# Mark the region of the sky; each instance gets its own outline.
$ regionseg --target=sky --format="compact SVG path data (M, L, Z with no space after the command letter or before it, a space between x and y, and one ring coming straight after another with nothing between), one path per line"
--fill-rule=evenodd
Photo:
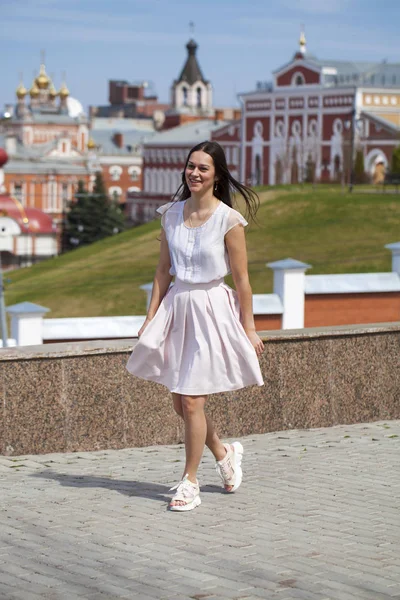
M204 75L213 85L215 106L238 106L237 94L255 89L256 81L271 81L272 72L290 60L297 49L300 30L304 23L308 51L322 59L400 62L400 43L398 33L400 10L399 0L253 0L0 0L0 49L2 60L0 95L0 108L15 101L15 91L22 72L25 85L30 87L34 75L39 70L41 50L45 51L47 73L53 77L57 88L61 83L63 71L72 96L81 101L84 106L108 103L108 79L147 80L158 95L161 102L169 102L171 84L179 74L186 57L185 45L192 36L198 43L198 59ZM189 22L194 22L194 34L190 31Z

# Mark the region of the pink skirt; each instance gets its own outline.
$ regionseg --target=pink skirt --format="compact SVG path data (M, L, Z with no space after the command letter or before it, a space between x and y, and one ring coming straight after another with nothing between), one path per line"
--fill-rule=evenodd
M177 280L164 297L155 315L145 329L135 346L126 366L129 372L138 377L165 385L171 392L188 395L206 395L214 393L235 390L254 384L260 386L264 384L256 351L247 336L240 320L240 308L237 293L221 279L209 283L193 284Z

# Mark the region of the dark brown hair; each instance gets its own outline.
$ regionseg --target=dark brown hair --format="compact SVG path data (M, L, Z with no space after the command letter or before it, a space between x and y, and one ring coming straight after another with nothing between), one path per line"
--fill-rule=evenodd
M224 151L220 144L214 141L205 141L200 143L191 149L188 155L182 175L182 182L172 199L174 201L182 201L188 199L191 195L185 176L186 168L192 154L197 151L202 151L210 155L214 163L216 178L216 184L214 188L214 196L232 208L232 194L239 193L243 198L246 204L246 216L254 220L260 203L258 195L250 188L240 183L232 177L228 169L227 163Z

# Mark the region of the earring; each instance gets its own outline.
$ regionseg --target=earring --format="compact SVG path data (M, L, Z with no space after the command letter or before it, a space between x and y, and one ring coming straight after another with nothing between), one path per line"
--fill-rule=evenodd
M214 186L214 192L216 192L217 191L218 183L219 182L215 181Z

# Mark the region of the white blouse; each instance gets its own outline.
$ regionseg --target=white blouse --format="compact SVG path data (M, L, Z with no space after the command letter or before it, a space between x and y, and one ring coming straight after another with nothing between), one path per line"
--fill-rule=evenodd
M176 201L165 204L158 208L157 212L161 214L161 224L165 232L169 247L171 263L170 274L176 276L179 280L189 283L207 283L222 278L231 272L228 252L224 240L224 236L230 229L239 224L246 226L248 223L240 213L221 201L209 218L200 226L191 228L184 223L183 212L186 201Z

